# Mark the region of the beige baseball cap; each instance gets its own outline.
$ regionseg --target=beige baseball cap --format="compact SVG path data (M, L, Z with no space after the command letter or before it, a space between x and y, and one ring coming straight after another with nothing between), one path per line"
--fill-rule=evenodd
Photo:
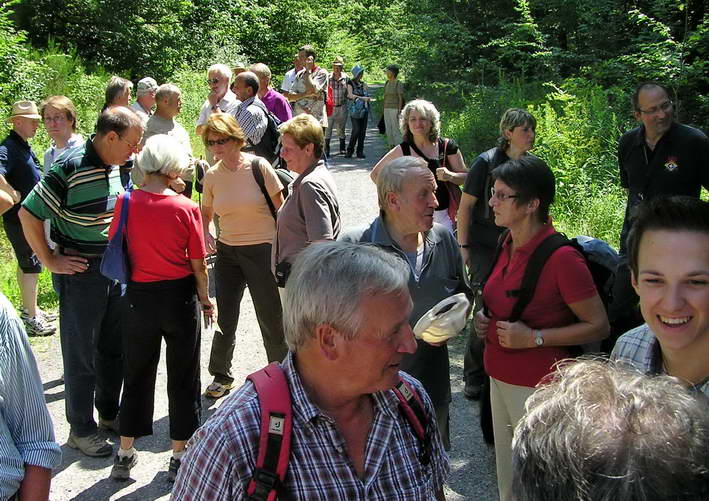
M33 101L24 100L18 101L13 104L10 116L7 118L7 122L11 122L12 118L17 117L23 117L33 119L40 119L42 118L38 111L37 105Z

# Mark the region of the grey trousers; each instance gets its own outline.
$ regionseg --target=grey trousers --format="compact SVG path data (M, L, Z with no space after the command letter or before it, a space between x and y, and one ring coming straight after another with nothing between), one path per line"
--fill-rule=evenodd
M219 330L215 332L212 344L209 366L209 373L221 384L233 382L231 367L241 302L245 287L248 286L253 301L267 356L268 362L280 361L285 357L287 350L283 333L281 304L275 280L270 270L271 252L271 244L232 246L217 242L217 258L214 271L215 275Z
M329 124L326 133L326 141L330 141L334 129L337 128L339 139L345 139L345 130L348 114L347 105L345 104L333 108L333 114L329 118Z

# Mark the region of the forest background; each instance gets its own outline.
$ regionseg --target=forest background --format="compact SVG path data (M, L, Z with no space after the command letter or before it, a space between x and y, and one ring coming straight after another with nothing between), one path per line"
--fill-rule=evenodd
M639 81L657 79L671 86L679 120L708 132L709 124L709 14L705 0L421 0L69 0L0 0L0 117L6 117L14 100L29 99L39 102L50 95L65 94L77 104L80 133L90 134L103 102L106 82L113 73L136 81L145 76L175 83L183 90L183 108L179 120L192 135L195 121L207 92L205 69L212 63L264 62L270 66L276 83L291 66L295 50L306 42L317 46L319 63L329 69L333 56L344 56L347 71L355 64L364 65L368 82L384 80L383 66L393 63L400 65L408 100L419 96L433 102L442 113L442 133L459 141L468 163L495 144L500 114L509 107L525 107L538 119L535 153L549 164L557 176L557 201L552 212L557 226L570 235L588 234L617 245L625 200L617 174L616 147L620 134L635 125L628 97ZM16 304L19 299L14 277L14 260L4 234L0 232L0 287ZM55 301L46 271L41 279L40 304ZM39 157L50 142L42 127L32 144ZM191 136L197 155L203 150L200 140ZM0 136L4 137L9 125L0 122Z

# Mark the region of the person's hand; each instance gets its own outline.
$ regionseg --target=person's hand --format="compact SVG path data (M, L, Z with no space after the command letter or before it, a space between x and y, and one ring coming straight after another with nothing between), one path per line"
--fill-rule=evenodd
M205 325L206 328L210 328L212 323L216 321L216 315L214 309L214 305L208 297L204 299L200 299L200 303Z
M185 190L186 186L186 183L180 177L176 177L176 178L170 180L169 184L170 188L174 190L177 193L181 193Z
M210 107L215 107L220 100L220 98L216 90L211 90L209 94L208 95L208 100L210 104Z
M532 329L521 321L514 322L498 321L496 325L499 343L501 347L512 349L523 349L535 347Z
M44 264L50 272L60 274L73 274L85 272L88 268L88 262L86 258L79 256L70 256L59 254L52 254L50 261Z
M313 71L315 64L313 56L309 56L305 59L304 66L309 73Z
M448 169L444 167L440 167L436 169L436 176L439 181L448 181L452 180L453 176L453 172Z
M476 335L481 338L486 338L488 329L489 328L490 318L486 316L482 309L475 314L474 319L474 323L475 327Z
M205 235L205 244L206 250L208 255L215 254L216 252L216 240L214 236L211 232L207 231Z

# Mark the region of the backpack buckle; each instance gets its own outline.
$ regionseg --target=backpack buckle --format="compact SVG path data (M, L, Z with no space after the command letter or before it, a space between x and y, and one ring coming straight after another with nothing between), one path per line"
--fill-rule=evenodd
M254 472L253 480L256 485L255 492L251 495L253 499L266 499L268 495L271 491L277 491L280 484L280 481L277 475L269 471L262 468L257 468Z

